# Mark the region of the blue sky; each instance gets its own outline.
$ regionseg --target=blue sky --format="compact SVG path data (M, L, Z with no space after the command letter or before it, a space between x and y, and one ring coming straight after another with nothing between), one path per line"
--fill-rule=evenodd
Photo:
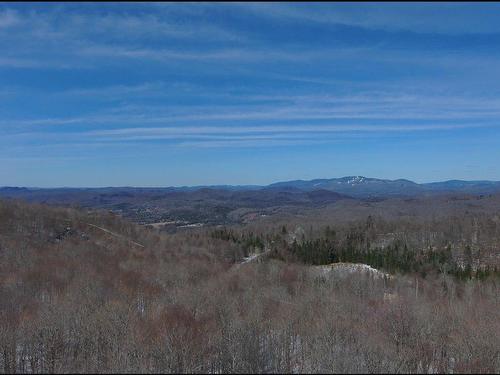
M1 3L0 8L0 185L52 187L57 186L156 186L214 184L264 184L282 180L324 178L357 175L384 178L406 178L421 182L451 179L500 179L500 3L471 4L467 3L421 4L374 3L304 4L297 3L191 4L156 3L150 4L27 4Z

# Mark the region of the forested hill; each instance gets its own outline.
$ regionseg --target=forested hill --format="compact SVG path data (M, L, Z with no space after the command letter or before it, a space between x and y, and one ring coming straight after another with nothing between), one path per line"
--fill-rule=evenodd
M309 218L297 225L291 220L242 226L191 229L168 235L156 229L131 223L107 212L79 210L0 200L0 373L127 372L265 373L276 372L465 372L496 373L500 368L500 341L498 283L494 277L479 278L476 272L462 280L442 270L430 268L435 260L438 266L448 264L439 262L440 252L426 264L426 276L419 275L422 269L404 270L392 261L385 265L395 273L386 277L368 267L313 265L333 261L354 261L367 249L365 240L375 241L382 259L396 259L415 249L409 247L401 252L383 244L395 237L376 237L380 231L393 231L396 224L409 233L428 233L428 241L445 226L429 232L425 228L385 222L376 218L345 225L322 226ZM475 227L487 228L476 243L497 234L496 220L484 219L470 224L463 220L467 240ZM321 258L337 254L344 259Z

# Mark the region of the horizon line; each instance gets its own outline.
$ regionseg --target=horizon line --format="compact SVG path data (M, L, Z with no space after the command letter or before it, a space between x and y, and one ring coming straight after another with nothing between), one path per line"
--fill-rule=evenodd
M156 186L152 185L146 186L128 185L86 186L48 186L44 187L38 186L1 185L0 189L14 188L21 189L37 189L41 190L60 189L106 189L110 188L119 189L123 189L127 188L132 189L167 189L172 188L176 189L189 188L205 188L228 187L243 187L264 188L278 183L295 182L308 182L320 180L331 180L349 178L354 178L358 177L368 179L372 179L386 181L392 181L405 180L419 185L457 181L462 182L479 182L500 183L500 180L487 179L475 180L450 179L426 182L418 182L405 178L392 179L388 178L368 177L360 175L345 175L347 176L324 178L282 180L264 184L232 184L228 183L214 184L176 185L158 185Z

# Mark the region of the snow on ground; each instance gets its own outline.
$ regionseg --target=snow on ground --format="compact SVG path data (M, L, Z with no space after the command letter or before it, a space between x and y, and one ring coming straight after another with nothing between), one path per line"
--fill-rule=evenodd
M190 224L178 226L178 228L189 228L200 227L204 226L204 223L192 223L194 224Z
M157 228L161 228L162 226L169 225L184 224L187 222L183 221L163 221L165 222L150 223L145 225L153 226L151 227Z
M234 268L237 269L241 266L245 264L250 263L259 259L259 258L264 256L270 252L270 248L266 248L263 252L259 253L254 253L248 256L249 257L244 257L242 261L239 263L234 265Z
M393 277L389 274L385 273L370 266L366 264L356 263L348 263L340 262L338 263L334 263L327 265L317 266L313 266L315 270L317 270L319 274L325 276L333 272L339 273L344 275L351 274L356 272L362 274L367 274L375 278L381 278L385 277L389 278Z
M241 263L241 264L248 263L254 260L260 256L262 254L252 254L247 257L244 257Z

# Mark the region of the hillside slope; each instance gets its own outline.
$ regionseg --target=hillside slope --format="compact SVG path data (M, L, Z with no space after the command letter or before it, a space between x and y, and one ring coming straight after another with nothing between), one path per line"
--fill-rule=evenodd
M372 272L346 272L318 272L317 267L253 256L245 258L239 267L233 266L241 249L240 237L227 240L214 238L203 228L167 235L125 221L107 212L90 212L0 200L0 372L9 373L108 373L113 372L172 373L407 372L475 372L492 373L500 371L500 339L498 285L493 281L459 283L448 277L419 279L417 289L414 277L371 277ZM276 234L263 237L267 244L278 238ZM256 245L256 235L247 233L246 239Z

